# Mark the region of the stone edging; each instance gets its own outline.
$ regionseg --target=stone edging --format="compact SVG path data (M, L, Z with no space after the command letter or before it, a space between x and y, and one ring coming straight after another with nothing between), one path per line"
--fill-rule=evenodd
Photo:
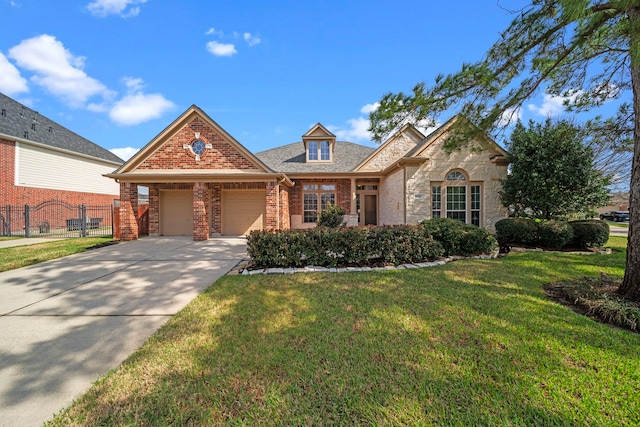
M464 259L493 259L498 257L498 251L494 251L491 255L481 255L470 257L457 256L442 258L435 261L409 264L403 264L395 266L373 267L352 267L330 268L318 266L309 266L297 268L271 268L250 270L246 268L251 260L244 260L237 264L227 275L245 275L268 274L293 274L319 272L339 273L350 272L378 271L425 268L438 266L451 262Z

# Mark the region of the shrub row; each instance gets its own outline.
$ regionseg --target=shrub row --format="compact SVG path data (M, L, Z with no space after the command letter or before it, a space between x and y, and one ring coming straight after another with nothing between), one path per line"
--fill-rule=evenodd
M262 231L253 231L247 238L249 256L258 267L300 267L306 265L314 265L326 267L339 267L367 265L373 258L385 263L398 264L417 262L438 258L443 252L442 245L431 238L428 231L423 226L388 226L384 227L359 227L337 228L318 227L308 230Z
M328 267L337 267L367 265L372 259L393 264L412 263L435 259L442 255L444 251L440 243L431 238L426 228L422 226L384 226L380 227L354 227L333 229L325 227L318 227L306 230L264 231L252 231L248 237L248 253L257 267L300 267L306 265L312 265Z
M485 229L470 224L466 224L460 221L447 218L438 218L422 221L420 224L426 228L434 239L442 244L445 252L444 256L466 256L485 253L490 253L497 245L496 240L490 232Z
M587 220L567 222L554 220L544 221L522 218L508 218L496 222L497 239L500 245L517 244L536 246L552 249L560 249L566 246L580 248L599 247L605 244L609 237L609 227L607 223L595 220Z
M436 219L424 221L418 225L337 228L319 227L307 230L265 231L253 231L248 237L248 253L257 267L300 267L306 265L330 267L361 266L376 262L387 264L395 264L412 263L435 259L442 255L451 256L457 255L464 256L491 252L497 245L495 238L486 230L451 219Z

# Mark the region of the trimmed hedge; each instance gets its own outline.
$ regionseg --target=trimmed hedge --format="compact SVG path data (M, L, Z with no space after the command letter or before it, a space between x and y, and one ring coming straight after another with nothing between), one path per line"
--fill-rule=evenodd
M567 222L554 220L546 221L538 223L538 242L540 246L552 249L561 249L572 241L574 234L572 226Z
M252 231L247 238L249 255L257 267L300 267L306 265L322 266L331 268L348 266L367 265L372 259L395 264L410 263L436 259L444 253L440 243L432 239L425 227L419 226L384 226L382 227L359 227L337 228L317 227L307 230L264 231Z
M518 218L508 218L498 221L495 225L497 240L500 245L511 244L535 245L537 242L537 234L538 226L536 221L530 219Z
M447 218L437 218L435 219L425 220L420 223L427 229L433 238L441 243L445 251L444 256L466 256L484 253L489 253L495 249L497 242L490 232L485 229L470 224L466 224L460 221Z
M609 237L609 226L601 221L588 220L567 222L561 221L539 221L531 219L517 218L509 218L498 221L495 226L499 245L517 244L537 246L552 249L560 249L568 245L580 248L597 247L604 245Z
M598 247L602 246L609 240L610 230L609 226L606 222L597 220L583 220L579 221L573 221L569 223L573 228L574 232L574 236L571 245L579 248Z

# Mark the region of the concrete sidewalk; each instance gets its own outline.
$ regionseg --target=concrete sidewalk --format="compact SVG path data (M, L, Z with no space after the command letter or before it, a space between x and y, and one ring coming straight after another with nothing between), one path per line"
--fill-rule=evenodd
M0 395L0 426L25 426L40 425L68 405L102 375L117 366L173 315L246 256L246 238L218 238L196 243L189 237L181 238L153 237L105 247L16 270L0 273Z

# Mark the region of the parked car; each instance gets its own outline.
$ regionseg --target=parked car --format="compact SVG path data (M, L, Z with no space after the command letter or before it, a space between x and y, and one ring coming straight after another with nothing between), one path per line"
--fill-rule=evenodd
M599 215L600 219L603 220L608 220L616 222L628 222L630 218L629 213L628 211L610 211Z

